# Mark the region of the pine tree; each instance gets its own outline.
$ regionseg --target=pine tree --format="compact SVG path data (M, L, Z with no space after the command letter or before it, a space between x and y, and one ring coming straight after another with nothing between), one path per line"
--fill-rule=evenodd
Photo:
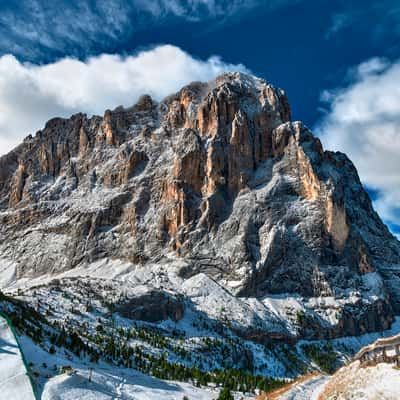
M224 387L221 391L219 395L218 400L234 400L234 399L233 395L232 395L230 390L226 387Z

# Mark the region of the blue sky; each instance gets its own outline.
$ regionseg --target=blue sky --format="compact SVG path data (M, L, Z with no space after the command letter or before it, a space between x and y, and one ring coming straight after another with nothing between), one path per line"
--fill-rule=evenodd
M50 114L67 114L81 108L88 112L98 112L113 101L124 104L135 99L137 88L153 93L160 85L162 94L182 84L184 79L208 77L224 69L240 69L249 71L285 89L289 97L294 119L302 120L319 134L328 148L347 152L358 168L363 181L373 194L375 206L394 231L400 231L400 212L397 206L400 196L400 156L400 101L398 96L400 73L400 2L391 0L370 1L300 0L186 0L85 0L77 1L57 0L7 0L0 4L0 79L0 107L6 111L7 117L0 117L0 153L4 153L31 129L38 129ZM133 71L140 75L144 69L154 71L132 87L124 81L130 91L113 91L113 87L121 87L122 83L109 82L109 89L97 92L99 86L108 87L101 79L113 68L122 73ZM80 73L99 77L90 84L72 82ZM81 95L74 97L74 93L85 86L94 96ZM157 71L163 69L166 64L171 65L165 76ZM107 59L103 54L114 55L119 59ZM26 115L26 126L17 122ZM71 68L77 73L71 77L68 72ZM98 99L108 97L110 103ZM26 94L22 101L20 93Z
M372 57L398 58L400 43L400 3L396 1L334 1L326 0L216 1L207 0L177 1L150 0L65 1L8 0L0 5L0 52L14 54L19 60L37 63L48 63L68 55L82 59L102 53L131 54L139 49L160 44L172 44L178 46L192 55L205 59L212 55L219 55L229 63L242 63L257 75L264 77L285 89L290 97L295 118L299 118L312 126L320 115L319 108L319 97L322 90L345 84L347 69Z

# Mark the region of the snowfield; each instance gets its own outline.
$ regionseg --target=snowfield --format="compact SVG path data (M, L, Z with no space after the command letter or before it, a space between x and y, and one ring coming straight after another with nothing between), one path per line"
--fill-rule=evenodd
M35 400L35 398L29 378L16 340L6 320L2 317L0 317L0 387L1 389L0 398L10 400Z
M118 369L105 368L103 369L97 369L92 375L92 380L89 382L89 370L79 369L70 376L66 374L60 375L50 379L46 384L42 396L42 400L155 400L182 400L185 395L191 400L210 400L218 398L218 390L213 388L198 388L186 383L160 380L149 376L144 375L136 371L126 371ZM254 397L251 397L236 394L235 399L250 399Z

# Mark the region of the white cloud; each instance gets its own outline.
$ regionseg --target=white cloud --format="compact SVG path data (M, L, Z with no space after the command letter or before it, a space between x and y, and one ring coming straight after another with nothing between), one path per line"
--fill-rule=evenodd
M29 133L33 133L40 129L48 119L57 116L68 116L77 111L102 115L105 109L122 105L131 106L141 94L146 93L159 100L192 81L208 81L224 71L233 70L247 71L243 65L234 65L223 62L219 57L214 56L205 61L197 59L177 47L169 45L163 45L126 57L115 55L102 55L90 58L84 62L68 57L54 63L44 65L22 64L13 55L0 56L0 154L4 154Z
M353 83L347 87L324 93L321 98L329 104L329 111L316 129L326 148L345 152L355 164L359 172L361 179L365 185L378 191L378 197L374 203L377 210L385 220L400 225L400 77L400 61L389 63L386 59L374 58L352 70Z

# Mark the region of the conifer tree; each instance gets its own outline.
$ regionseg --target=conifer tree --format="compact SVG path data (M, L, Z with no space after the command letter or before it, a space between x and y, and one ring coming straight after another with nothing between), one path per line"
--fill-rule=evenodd
M224 387L221 391L219 395L218 400L234 400L234 399L233 395L232 395L230 390L226 387Z

